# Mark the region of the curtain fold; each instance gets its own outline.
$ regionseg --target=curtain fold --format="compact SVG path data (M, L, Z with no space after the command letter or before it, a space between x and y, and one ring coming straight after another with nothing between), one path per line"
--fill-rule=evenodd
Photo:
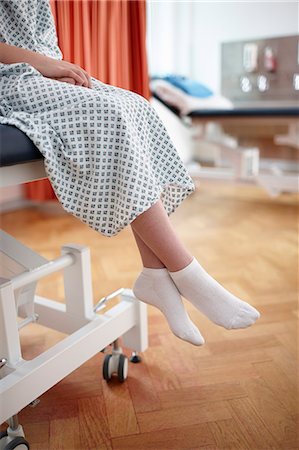
M52 10L57 30L59 46L63 54L63 59L77 64L84 68L92 76L108 84L127 89L149 98L149 86L146 47L146 0L50 0ZM26 197L35 200L45 200L57 198L48 180L43 180L25 184Z

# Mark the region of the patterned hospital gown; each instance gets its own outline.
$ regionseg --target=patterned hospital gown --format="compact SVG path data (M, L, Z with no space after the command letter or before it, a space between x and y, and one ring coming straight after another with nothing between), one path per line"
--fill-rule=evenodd
M63 208L106 237L115 235L161 198L166 211L169 216L188 195L195 190L195 186L176 150L162 122L148 101L136 93L109 85L92 77L92 89L73 85L44 77L40 72L27 63L6 64L0 63L0 123L14 125L23 131L34 143L43 155L46 173ZM57 43L57 38L53 18L48 0L0 0L0 42L32 50L56 59L61 59L62 55Z

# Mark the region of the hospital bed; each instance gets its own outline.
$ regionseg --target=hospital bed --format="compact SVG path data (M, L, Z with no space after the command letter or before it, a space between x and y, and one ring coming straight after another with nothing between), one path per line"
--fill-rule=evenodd
M74 244L66 244L61 249L61 256L50 261L27 247L1 229L0 237L0 423L8 422L8 429L0 434L0 450L29 449L29 444L25 438L23 428L18 422L18 412L28 405L38 404L38 397L99 352L106 352L101 373L108 382L115 373L121 383L128 377L128 359L122 349L119 339L121 337L122 345L132 350L131 362L139 362L141 359L137 352L144 352L148 346L147 305L134 297L133 290L122 288L102 298L94 306L93 299L90 264L90 250L86 247ZM0 125L0 147L1 153L0 188L46 177L42 155L27 136L14 126ZM35 322L63 333L67 336L47 350L30 360L23 359L19 331L24 326ZM39 279L58 271L63 271L65 300L65 304L36 295L36 286ZM104 312L108 302L117 296L119 300L114 306ZM111 353L106 353L109 345L113 346Z
M279 145L287 145L299 152L299 105L258 105L244 104L236 105L231 109L204 109L191 111L183 116L178 109L167 103L155 93L153 93L152 104L166 124L169 120L165 108L179 119L182 127L189 129L194 148L196 143L213 147L213 158L214 168L199 164L187 164L191 176L202 178L226 180L233 180L250 183L255 183L263 187L272 197L284 192L298 192L298 159L294 162L292 170L285 169L276 161L272 161L268 164L260 159L260 151L257 146L251 147L241 145L239 140L244 132L246 137L253 129L252 134L259 128L272 128L274 144ZM275 130L283 130L283 134L275 133ZM195 155L189 149L190 158Z

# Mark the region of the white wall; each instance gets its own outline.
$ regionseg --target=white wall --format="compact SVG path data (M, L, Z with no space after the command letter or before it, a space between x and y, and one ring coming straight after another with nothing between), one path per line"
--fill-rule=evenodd
M195 78L212 88L216 92L220 91L220 43L226 41L292 35L299 33L298 16L298 2L278 1L264 2L240 0L236 2L220 1L216 2L190 1L172 1L168 2L148 0L148 31L147 42L150 73L154 74L177 73Z

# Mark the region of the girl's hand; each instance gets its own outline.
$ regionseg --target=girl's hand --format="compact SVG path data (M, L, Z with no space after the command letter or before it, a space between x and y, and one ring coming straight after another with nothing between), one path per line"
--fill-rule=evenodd
M71 84L76 85L76 81L72 78L68 77L62 77L60 78L54 78L55 80L68 83Z
M81 86L91 88L91 78L86 71L79 66L65 61L55 59L27 49L21 48L15 46L0 42L0 62L7 64L12 64L22 62L28 63L40 72L43 76Z
M76 64L73 64L66 61L57 60L33 51L0 42L0 62L7 64L12 64L22 62L28 63L41 73L44 77L51 78L69 83L91 88L91 79L86 71Z
M75 64L70 63L66 61L57 60L43 55L38 55L37 59L32 64L40 73L46 77L54 79L72 84L86 87L91 88L91 78L87 72L79 66Z

